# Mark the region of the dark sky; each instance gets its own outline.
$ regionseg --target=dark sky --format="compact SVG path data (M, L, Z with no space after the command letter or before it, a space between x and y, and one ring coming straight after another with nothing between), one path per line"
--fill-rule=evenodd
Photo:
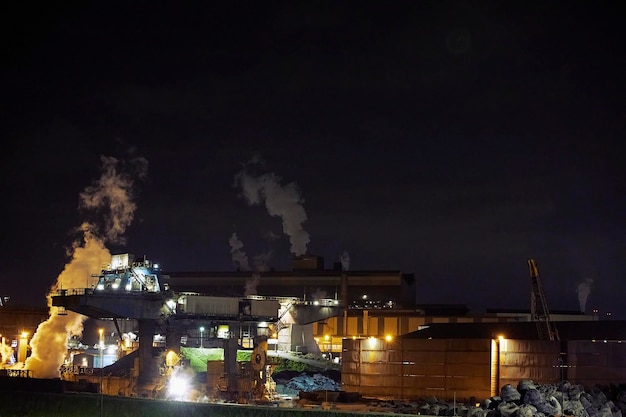
M592 283L587 305L626 319L625 169L624 164L626 56L624 52L624 17L616 2L535 1L411 1L54 2L54 6L25 1L2 12L2 60L0 76L0 120L2 140L2 209L0 293L10 295L14 303L39 305L67 261L65 253L85 215L79 208L79 194L100 176L101 155L125 160L140 156L149 162L148 176L134 184L136 209L124 243L110 246L112 252L129 252L161 262L167 271L234 270L228 239L236 232L250 258L272 251L268 264L278 269L290 268L290 242L280 223L263 205L249 205L234 178L251 159L263 161L255 172L271 174L282 187L295 182L307 220L299 225L309 234L308 253L324 257L329 266L347 251L351 270L393 269L416 274L418 303L463 303L479 311L486 308L530 308L530 282L526 259L536 258L550 309L579 310L578 283Z

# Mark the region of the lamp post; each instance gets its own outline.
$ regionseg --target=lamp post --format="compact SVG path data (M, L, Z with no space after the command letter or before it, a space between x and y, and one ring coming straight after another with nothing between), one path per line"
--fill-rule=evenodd
M200 327L200 348L203 348L203 337L204 327Z
M101 395L100 400L100 416L102 417L103 413L103 370L104 366L103 362L104 340L104 329L100 328L99 331L99 338L100 360L100 391Z

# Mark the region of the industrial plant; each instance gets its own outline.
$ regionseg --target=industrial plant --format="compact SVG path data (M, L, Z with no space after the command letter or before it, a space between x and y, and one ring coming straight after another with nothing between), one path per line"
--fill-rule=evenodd
M341 380L330 400L347 401L362 398L413 400L431 397L468 403L498 395L502 387L530 379L539 385L568 381L588 388L626 382L626 325L579 311L550 312L535 260L528 259L530 310L515 311L489 310L483 315L471 315L465 305L416 305L414 276L397 271L349 271L337 263L327 269L321 256L294 256L292 271L164 272L157 263L125 253L113 255L100 274L88 277L85 288L60 288L51 297L52 311L61 322L68 314L91 318L91 333L98 333L95 345L74 337L63 341L59 364L52 363L55 380L62 381L66 390L89 391L115 396L210 402L265 403L281 399L272 375L281 358L340 372ZM20 321L6 305L1 306L3 387L15 379L51 378L49 374L39 376L35 357L30 357L30 337L45 318L43 312L23 315L31 318L30 331L21 333L15 326ZM202 361L202 380L194 376L192 359ZM54 356L50 342L49 357ZM302 391L300 397L312 398Z

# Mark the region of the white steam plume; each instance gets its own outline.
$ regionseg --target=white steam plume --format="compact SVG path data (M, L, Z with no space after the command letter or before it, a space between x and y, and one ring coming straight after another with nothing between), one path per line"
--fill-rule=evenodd
M270 251L264 252L254 256L253 259L254 270L258 272L267 272L270 268L270 262L273 256L273 251L269 250Z
M347 251L344 251L341 256L340 259L341 264L343 272L344 271L348 271L350 267L350 257Z
M134 181L130 174L118 172L120 163L116 158L101 156L102 175L92 186L88 186L80 195L80 207L99 212L104 220L102 236L111 243L125 243L122 235L133 220L136 206L133 200L132 188ZM130 163L136 174L141 179L145 178L148 164L144 158L135 158Z
M315 292L311 294L313 300L319 300L326 299L327 297L327 292L319 288L317 288Z
M231 254L234 265L241 271L246 271L250 270L248 259L247 255L245 253L242 249L244 245L242 241L238 238L237 234L233 232L229 240L229 244L231 248Z
M299 193L297 185L293 182L283 187L280 183L282 178L272 173L264 174L257 177L252 176L245 168L235 176L235 185L241 187L244 196L250 205L259 205L264 201L269 214L273 216L279 216L282 220L283 232L289 237L291 245L291 252L296 255L306 254L308 244L310 240L308 232L304 230L302 225L308 218L302 205L303 201Z
M260 282L260 277L258 273L254 273L256 274L253 274L252 278L245 283L245 290L244 294L245 296L252 295L257 295L257 287Z
M594 280L590 278L586 278L578 284L577 289L578 300L579 300L580 311L584 313L586 310L586 303L591 291L591 288Z
M68 251L69 260L47 297L50 317L39 325L30 342L32 350L24 365L26 369L31 370L36 378L59 378L60 368L64 362L67 349L67 341L70 336L81 336L85 316L68 311L66 315L58 315L58 307L52 307L52 297L59 289L78 288L85 288L88 279L92 274L100 272L103 266L110 262L111 254L105 246L105 241L122 242L121 235L132 220L136 206L131 198L133 181L131 175L117 171L121 164L114 158L102 157L102 175L94 185L86 188L80 195L80 208L96 211L96 219L101 215L105 225L100 229L95 222L86 222L76 229L81 234ZM143 178L148 162L141 158L132 161L134 168L140 168L136 173ZM104 230L103 237L99 237L98 230Z

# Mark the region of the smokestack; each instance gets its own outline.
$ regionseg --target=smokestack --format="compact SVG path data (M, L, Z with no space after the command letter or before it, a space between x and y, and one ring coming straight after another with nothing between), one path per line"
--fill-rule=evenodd
M293 256L293 270L324 270L324 258L319 256L305 255L300 256Z

